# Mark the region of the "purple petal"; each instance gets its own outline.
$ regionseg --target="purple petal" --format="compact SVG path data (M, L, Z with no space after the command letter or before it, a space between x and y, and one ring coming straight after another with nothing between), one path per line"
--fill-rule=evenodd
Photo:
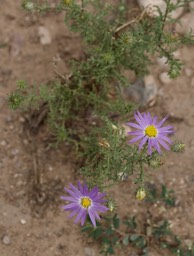
M79 211L80 207L76 207L68 217L69 218L71 218Z
M143 127L147 125L147 124L146 120L142 117L140 113L138 111L138 114L134 114L134 116L136 120L142 128L143 125Z
M158 152L160 155L162 153L159 145L157 139L155 139L154 142L154 146L155 148Z
M71 203L69 204L61 207L65 210L68 211L69 211L73 210L79 206L79 204L75 203Z
M109 210L110 209L106 207L106 206L98 204L99 203L95 203L93 207L96 211L103 212L105 212Z
M97 200L102 198L107 195L105 194L107 193L100 193L94 198L92 199Z
M157 127L156 125L156 128L158 128L159 132L169 131L169 130L175 128L173 126L169 125L170 126L166 126L161 128ZM174 132L174 130L170 131L172 132Z
M77 197L81 197L82 195L80 192L74 185L70 184L70 188L79 196Z
M169 116L168 114L167 116L162 119L157 125L157 128L160 128L167 119Z
M84 183L83 190L83 196L87 196L88 194L88 186L85 184Z
M79 198L79 196L73 191L67 188L63 188L65 189L67 193L69 193L72 197Z
M74 202L77 202L77 199L73 197L69 196L61 196L60 198L63 200Z
M170 150L170 147L161 139L157 141L167 150Z
M99 191L97 187L94 187L88 194L89 197L95 197L98 193Z
M96 222L94 214L93 209L91 206L88 210L89 216L94 227L96 227Z
M147 120L148 120L150 125L153 124L152 118L149 112L147 114Z
M79 191L83 194L83 187L81 183L80 182L79 180L78 183L77 181Z
M143 138L144 136L144 134L143 134L141 135L140 135L136 137L129 141L129 143L133 143Z
M81 208L80 209L76 218L74 222L76 225L78 223L84 213L85 209Z
M139 149L142 149L143 145L145 144L148 139L148 136L144 136L144 138L142 140L139 145Z
M139 135L144 134L143 131L132 131L134 132L129 132L126 134L135 135Z
M174 143L166 136L162 135L159 133L157 137L159 141L161 139L166 141L171 144Z
M153 120L152 124L155 125L156 125L156 124L158 117L156 115L153 119Z
M127 123L127 125L133 127L134 128L141 129L142 131L142 127L141 126L134 123L129 123L131 122Z
M104 203L108 201L109 200L103 199L95 199L95 203Z
M148 152L150 156L152 153L152 147L151 140L152 139L148 138Z
M101 219L99 215L98 214L94 208L93 213L96 219L100 220Z
M86 210L82 213L81 220L81 225L83 226L85 222L87 214L87 210Z

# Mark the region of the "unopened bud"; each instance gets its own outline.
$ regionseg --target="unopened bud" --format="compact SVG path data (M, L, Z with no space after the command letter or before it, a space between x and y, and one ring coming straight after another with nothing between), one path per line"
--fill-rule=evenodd
M160 159L151 159L149 163L150 167L152 167L154 169L158 168L163 165L163 164Z
M145 188L138 188L138 189L136 193L136 199L139 200L143 200L146 196L146 192Z
M172 151L175 152L184 152L185 148L185 144L180 142L175 142L172 146Z
M179 65L172 65L170 68L170 70L168 72L169 77L172 79L176 79L180 73L181 69L181 66Z
M109 148L110 148L110 144L108 142L105 138L100 138L98 141L98 145L102 147Z
M72 2L72 0L63 0L63 3L67 6L69 6Z
M22 5L23 7L23 8L29 11L32 11L34 8L34 3L30 1L25 1L25 3L24 1Z
M110 211L111 212L115 211L117 206L116 205L115 201L113 199L109 199L107 205Z

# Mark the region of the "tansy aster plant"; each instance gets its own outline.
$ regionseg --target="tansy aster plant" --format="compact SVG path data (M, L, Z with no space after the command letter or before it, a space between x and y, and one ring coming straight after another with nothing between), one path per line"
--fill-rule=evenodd
M98 214L98 212L105 212L109 210L110 209L105 206L101 204L107 202L107 200L101 198L105 197L105 193L100 193L98 188L96 187L95 187L89 191L88 187L86 184L82 185L78 180L78 188L74 186L71 184L69 185L70 189L65 187L66 192L71 196L62 196L61 199L69 201L70 203L62 207L65 211L72 211L68 218L70 218L77 214L77 216L75 219L74 223L78 223L81 219L81 225L83 226L85 222L87 214L88 213L92 223L95 228L96 226L96 219L100 220L100 218Z
M152 118L150 114L151 113L146 113L140 114L142 113L138 112L134 114L135 120L136 118L137 123L127 123L127 125L137 129L137 131L128 132L128 134L133 135L136 137L129 141L129 143L133 143L138 141L141 140L139 144L139 149L143 149L142 148L147 142L148 146L148 152L150 156L152 153L152 148L154 148L159 152L157 153L161 154L161 150L160 145L162 145L166 150L170 150L170 146L166 143L172 144L172 141L166 136L173 133L173 126L166 126L162 127L163 123L165 122L168 117L167 115L162 121L158 122L157 121L157 116L156 116Z

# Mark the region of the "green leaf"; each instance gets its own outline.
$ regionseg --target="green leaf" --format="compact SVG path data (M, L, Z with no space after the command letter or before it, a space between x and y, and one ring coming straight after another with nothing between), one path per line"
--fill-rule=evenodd
M130 236L130 239L132 242L138 239L139 237L139 235L135 234L134 234Z
M120 224L120 220L117 216L116 213L113 218L113 224L115 229L118 229Z
M86 232L92 229L92 227L90 226L86 226L81 228L81 232Z
M109 247L107 251L109 254L114 254L114 250L113 247Z
M127 234L127 236L123 238L122 242L126 247L129 243L129 236Z

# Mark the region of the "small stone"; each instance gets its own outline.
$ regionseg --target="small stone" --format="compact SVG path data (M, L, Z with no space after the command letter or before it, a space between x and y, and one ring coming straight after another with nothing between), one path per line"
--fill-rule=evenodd
M26 120L22 117L19 117L19 122L24 123L25 121Z
M156 82L153 76L151 75L147 75L149 76L145 76L144 79L145 90L144 97L144 105L145 105L149 104L147 105L152 106L155 104L156 100L157 93L158 91L158 87Z
M194 76L191 81L191 86L194 87Z
M193 70L189 68L185 68L185 72L186 76L191 77L193 73Z
M189 33L192 29L193 32L194 28L194 16L192 11L191 13L187 13L182 17L180 18L179 22L177 22L175 27L176 31L177 32L184 35L185 34Z
M156 60L156 62L163 68L168 67L167 61L168 61L167 57L164 56L160 58L158 57Z
M42 26L39 26L38 29L38 34L40 38L40 43L43 45L47 45L51 44L51 36L49 31L46 27Z
M3 139L0 143L1 146L6 146L7 144L8 143L4 140Z
M192 2L188 5L190 5L190 7L194 9L194 2Z
M26 224L26 220L25 219L21 219L20 222L23 226L24 225Z
M157 84L153 76L151 75L149 75L144 77L144 80L140 79L136 80L133 84L123 90L123 96L124 100L129 101L131 101L141 106L145 106L147 105L152 106L155 104L157 92Z
M18 149L13 149L11 152L12 156L14 156L18 155L19 151Z
M86 247L84 248L85 256L95 256L95 252L93 248Z
M11 243L11 240L9 236L8 235L4 235L2 238L2 240L3 244L8 245L12 244Z
M161 82L165 84L171 83L172 80L170 78L167 72L162 72L164 73L161 73L159 77Z
M53 171L53 167L49 165L48 168L48 169L50 172Z
M155 16L159 16L159 12L157 11L157 7L159 7L159 8L163 14L165 14L166 8L166 3L162 0L138 0L138 4L142 7L144 8L148 8L148 15L152 17ZM178 19L176 18L180 17L184 10L184 7L180 7L170 13L169 16L174 19ZM177 0L171 0L172 5L173 4L177 4Z

